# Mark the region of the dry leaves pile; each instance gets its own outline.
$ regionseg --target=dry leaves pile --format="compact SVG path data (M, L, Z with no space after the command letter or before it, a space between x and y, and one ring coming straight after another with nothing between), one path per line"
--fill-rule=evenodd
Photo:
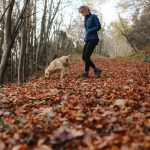
M82 79L77 77L82 71L82 62L76 62L72 67L71 74L64 79L59 81L58 73L49 80L35 80L20 87L15 84L8 85L0 89L0 150L49 150L53 149L70 150L97 150L150 150L150 63L141 62L125 61L110 59L98 59L94 61L103 71L100 79L95 79L92 70L91 70L89 79Z

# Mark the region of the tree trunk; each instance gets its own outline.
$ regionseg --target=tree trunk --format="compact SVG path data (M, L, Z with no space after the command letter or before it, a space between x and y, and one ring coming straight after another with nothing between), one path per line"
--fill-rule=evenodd
M1 86L3 85L4 75L6 68L9 57L11 51L10 47L11 43L11 17L14 4L15 1L13 1L8 9L6 17L5 26L4 42L4 51L1 62L0 67L0 86Z
M21 85L24 81L24 76L23 71L24 73L23 68L24 70L24 65L25 61L24 61L26 49L27 37L26 21L26 20L25 18L25 21L23 25L21 36L21 48L19 60L18 71L18 84Z
M31 68L30 65L31 67L32 63L31 60L32 62L31 56L32 58L32 51L31 38L32 40L31 33L31 17L26 17L26 23L27 21L26 26L26 47L25 62L24 69L25 75L24 73L25 77L25 81L27 81ZM29 3L28 6L26 13L26 16L30 16L30 13L32 13L31 7L31 3Z
M40 37L38 46L37 50L36 59L36 74L37 72L37 67L41 61L41 55L39 54L41 54L43 42L45 34L45 30L46 18L47 4L47 0L45 0L44 8L44 12L42 17L41 26Z
M34 0L33 5L34 10L33 23L33 37L34 35L33 40L33 47L34 47L32 56L31 60L32 58L32 72L35 72L36 70L36 65L35 64L36 60L37 46L37 38L36 31L37 33L37 29L36 25L37 27L36 21L37 23L37 15L36 17L37 5L36 7L37 3L36 5L36 0Z
M4 77L8 61L8 60L10 56L11 50L15 41L17 34L18 36L19 31L22 26L23 22L23 16L26 9L27 3L28 5L29 0L26 0L23 7L21 12L14 26L13 31L12 28L12 22L11 20L12 12L14 5L15 1L12 2L7 11L6 19L5 23L5 27L4 44L4 51L1 62L0 67L0 86L2 86L4 81Z
M11 82L15 81L13 80L14 78L14 67L13 58L13 54L11 52L11 58L10 56L11 60L10 58L11 68Z
M39 43L37 51L36 63L37 65L35 66L38 66L39 62L41 62L45 63L45 59L41 59L46 57L43 55L46 55L46 50L48 38L48 36L50 33L53 22L56 16L58 11L59 11L60 3L61 5L61 0L58 1L56 7L53 6L54 0L51 0L50 6L49 9L49 14L47 26L46 28L45 22L46 18L46 14L44 12L42 21L41 26L41 30ZM44 10L45 12L47 8L46 5ZM47 0L44 2L47 3Z
M128 34L125 28L119 13L117 11L119 19L124 30L124 32L120 30L121 32L127 40L128 42L134 50L136 53L138 50L134 45L130 39L129 40Z

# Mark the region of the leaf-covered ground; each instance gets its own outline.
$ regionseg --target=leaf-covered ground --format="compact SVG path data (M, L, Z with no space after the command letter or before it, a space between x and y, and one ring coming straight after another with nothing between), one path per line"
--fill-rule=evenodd
M150 63L131 61L126 61L100 58L95 60L96 63L103 71L99 79L95 79L93 72L91 70L89 79L82 79L77 77L82 73L82 61L77 61L71 65L71 74L61 81L58 74L54 75L50 80L45 80L41 78L32 81L22 86L18 86L15 84L10 84L0 89L0 150L60 150L58 149L65 150L150 150Z

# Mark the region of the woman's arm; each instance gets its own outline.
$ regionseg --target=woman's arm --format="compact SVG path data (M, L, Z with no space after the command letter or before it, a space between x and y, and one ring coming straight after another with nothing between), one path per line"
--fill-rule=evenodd
M101 29L101 25L99 20L97 16L95 15L93 16L94 24L95 24L94 27L91 28L87 30L87 33L94 32L95 32Z

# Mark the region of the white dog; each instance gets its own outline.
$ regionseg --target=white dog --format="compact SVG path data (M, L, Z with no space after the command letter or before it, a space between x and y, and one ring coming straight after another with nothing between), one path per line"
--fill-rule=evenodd
M47 68L46 70L45 68L45 78L48 78L46 79L50 78L50 76L56 72L61 72L61 76L60 79L62 79L64 75L65 68L66 68L67 66L70 71L69 64L69 59L70 55L66 56L63 56L59 58L54 59Z

